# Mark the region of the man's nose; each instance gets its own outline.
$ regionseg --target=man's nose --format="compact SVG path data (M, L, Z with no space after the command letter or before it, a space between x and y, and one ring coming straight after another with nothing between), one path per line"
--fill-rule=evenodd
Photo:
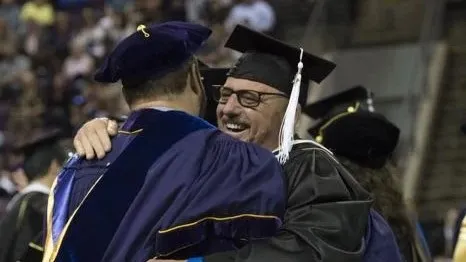
M239 104L237 95L236 94L232 94L224 105L223 109L223 113L227 115L234 115L239 114L242 106Z

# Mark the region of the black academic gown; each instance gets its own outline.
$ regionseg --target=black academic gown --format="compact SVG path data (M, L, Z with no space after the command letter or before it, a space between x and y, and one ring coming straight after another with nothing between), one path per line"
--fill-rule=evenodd
M0 262L18 261L26 251L30 242L43 230L44 220L46 214L48 195L42 192L36 192L32 191L23 195L16 201L0 223Z
M289 159L284 166L288 187L288 200L283 229L276 236L266 240L258 240L237 251L212 255L204 258L206 262L240 261L257 262L269 262L273 261L286 262L362 262L364 251L361 245L365 234L371 202L370 196L342 166L332 157L330 152L316 144L308 143L299 143L294 146Z

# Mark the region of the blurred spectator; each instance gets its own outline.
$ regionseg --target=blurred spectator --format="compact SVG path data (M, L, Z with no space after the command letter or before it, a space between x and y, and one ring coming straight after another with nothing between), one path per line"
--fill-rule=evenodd
M196 23L205 24L207 23L202 19L202 12L208 0L185 0L185 9L186 17L187 21Z
M163 3L162 7L161 7L164 14L167 19L165 20L186 20L186 12L184 0L164 0Z
M232 31L237 24L241 24L249 27L254 30L265 33L270 32L274 29L276 19L274 10L271 5L264 0L237 0L237 4L233 6L225 22L225 27L227 31Z
M12 30L18 34L20 34L24 33L24 26L21 20L20 19L20 9L19 5L14 1L16 0L3 0L1 1L0 10L0 17L5 20L8 25L9 29Z
M44 120L46 125L61 128L67 131L70 129L68 122L69 116L70 114L68 105L71 103L70 98L72 90L66 87L67 82L64 76L60 74L54 76L52 87L48 91L45 102L46 111L47 113Z
M7 56L11 53L13 48L16 46L17 38L16 38L14 30L11 29L3 18L0 18L0 45L1 47L0 52L0 56L3 57Z
M55 54L55 58L59 60L59 61L63 61L69 54L69 49L68 44L71 39L72 35L72 30L69 17L65 12L59 12L56 17L56 21L51 31L51 47L54 51ZM57 60L57 66L61 66Z
M130 0L107 0L104 2L114 10L118 12L124 12L125 10L128 6L130 2L133 2Z
M50 58L50 54L54 51L47 48L49 41L49 31L45 28L33 23L29 23L26 28L26 35L23 41L23 48L25 53L30 56L33 61L40 60L39 58L44 57Z
M84 44L81 42L74 42L71 47L71 55L65 60L64 65L64 73L65 77L69 80L73 80L75 78L79 76L87 76L91 74L94 70L94 62L91 56L86 52Z
M31 0L26 2L21 9L21 14L20 16L23 21L36 23L42 26L50 26L54 23L55 17L54 10L52 4L47 1L49 0Z
M105 30L109 30L112 25L113 25L113 21L110 21L111 25L107 28L100 28L96 18L96 14L94 10L90 8L84 8L81 12L81 17L83 21L83 26L79 33L73 38L72 42L72 46L79 46L85 49L84 52L87 49L92 56L96 57L100 57L104 56L106 51L104 43L105 35Z
M136 1L137 3L139 2L138 9L141 13L143 17L143 23L148 24L151 22L157 23L158 22L164 21L164 15L162 9L163 0L150 0L145 1Z
M31 65L31 61L28 57L18 53L17 47L12 39L2 39L2 36L0 34L0 44L2 48L0 64L0 75L2 76L0 79L0 87L2 98L6 99L13 98L8 95L12 93L11 92L15 93L14 90L18 90L18 84L19 76L29 69ZM1 28L1 22L0 25Z
M223 24L225 20L229 14L233 4L233 0L208 0L205 4L205 5L203 9L202 17L207 21L207 26L212 26L218 24Z
M18 106L18 112L20 120L25 122L31 130L39 127L41 122L41 117L44 112L44 106L39 93L38 84L36 75L29 71L25 71L27 72L22 73L20 79L22 86L22 95L19 101Z
M10 173L10 178L13 182L16 188L16 191L20 191L26 187L29 181L28 180L22 168L18 168Z

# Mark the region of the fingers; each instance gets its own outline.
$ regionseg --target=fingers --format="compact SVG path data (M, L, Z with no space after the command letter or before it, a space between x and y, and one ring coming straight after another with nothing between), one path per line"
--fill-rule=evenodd
M87 159L91 159L94 158L94 152L87 137L85 133L85 125L78 130L78 131L73 141L73 142L75 149L79 156L83 157L85 155Z
M95 155L96 154L98 159L102 159L105 155L106 154L106 150L103 148L105 147L99 136L98 132L100 132L98 130L91 126L88 135L89 139L89 143L91 147L91 150L95 151ZM104 130L105 134L107 137L108 139L108 133L107 135L106 130ZM87 158L90 159L92 158Z
M73 144L77 154L81 157L85 155L85 151L84 148L79 140L75 137L74 141L73 139Z
M84 154L86 158L87 159L89 160L94 158L95 157L94 150L91 144L90 139L90 134L82 134L76 138L80 140L79 141L83 147L84 149ZM89 133L89 131L86 132Z
M111 147L111 142L108 130L107 130L108 128L105 129L97 128L98 129L94 129L94 130L97 135L98 139L100 142L105 153L110 151ZM108 127L108 124L107 125Z
M108 120L107 125L107 131L110 136L115 136L118 132L118 125L116 121L112 120Z
M80 156L85 156L89 160L95 158L96 156L100 159L104 157L107 152L111 150L111 142L110 137L108 131L108 125L109 120L105 118L101 118L99 119L95 119L88 122L81 127L77 133L73 142L74 145L77 152Z

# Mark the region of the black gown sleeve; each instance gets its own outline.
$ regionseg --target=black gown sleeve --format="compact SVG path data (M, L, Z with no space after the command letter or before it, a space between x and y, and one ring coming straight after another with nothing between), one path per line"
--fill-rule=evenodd
M44 231L41 231L28 245L27 250L22 254L21 258L16 262L41 262L43 257L44 251Z
M290 155L290 158L284 167L287 178L288 192L288 200L284 226L276 236L269 239L256 241L235 252L216 254L203 258L207 262L221 262L225 261L248 262L268 262L272 261L289 262L357 262L362 261L363 251L363 239L365 232L370 208L372 201L369 195L343 167L325 150L313 145L294 148Z
M28 249L30 242L42 231L47 201L47 195L33 192L25 195L17 202L7 214L5 218L1 223L0 228L0 261L18 261Z
M14 241L16 234L16 223L19 213L20 205L14 205L5 215L0 222L0 261L8 261L10 254L9 250L11 250L14 246Z

